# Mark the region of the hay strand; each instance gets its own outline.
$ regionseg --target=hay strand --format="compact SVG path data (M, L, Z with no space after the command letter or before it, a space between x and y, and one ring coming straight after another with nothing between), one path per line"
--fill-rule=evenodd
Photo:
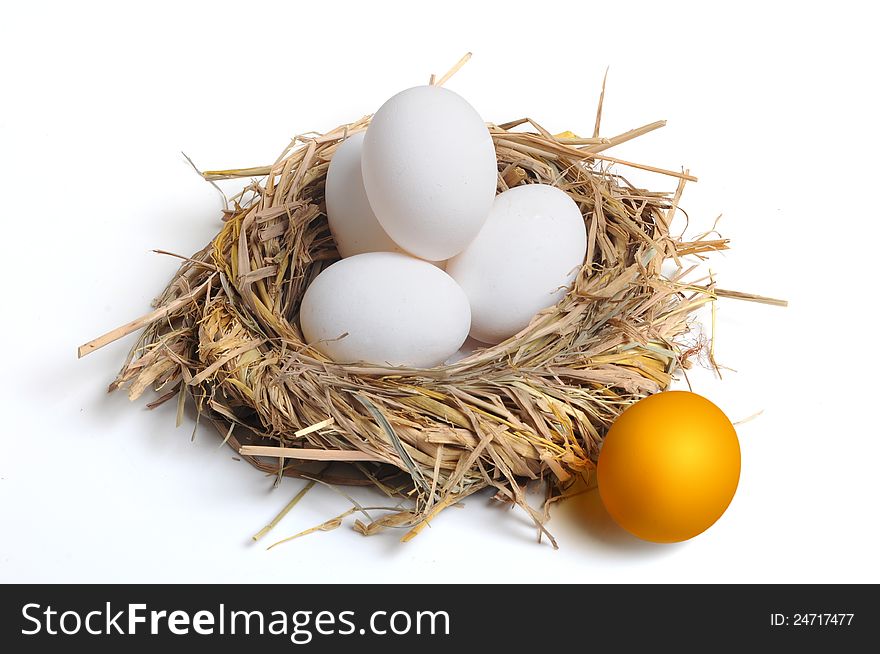
M258 532L251 537L254 542L258 541L276 526L305 496L317 483L313 480L309 480L297 493L287 505L265 526Z
M207 290L213 279L213 275L196 289L172 302L128 323L110 331L78 347L78 358L81 358L121 338L144 328L166 317L191 302L200 298Z
M594 126L593 137L598 139L600 132L600 128L607 80L610 67L606 67L605 74L604 72L597 108Z
M296 459L314 461L335 461L342 462L365 461L383 461L383 458L358 451L308 448L298 448L267 446L244 445L239 450L239 454L246 456L260 456Z
M472 58L472 52L468 52L460 58L453 67L449 69L446 73L436 80L432 79L431 85L442 86L456 73Z

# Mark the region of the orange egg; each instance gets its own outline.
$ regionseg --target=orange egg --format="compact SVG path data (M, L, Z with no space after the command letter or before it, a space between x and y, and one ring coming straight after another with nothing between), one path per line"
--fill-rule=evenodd
M603 502L609 513L620 526L642 539L665 543L687 540L703 532L718 520L730 503L738 485L741 461L739 444L734 427L722 411L710 401L696 394L684 391L667 391L647 397L627 408L612 425L606 436L597 464L598 488Z

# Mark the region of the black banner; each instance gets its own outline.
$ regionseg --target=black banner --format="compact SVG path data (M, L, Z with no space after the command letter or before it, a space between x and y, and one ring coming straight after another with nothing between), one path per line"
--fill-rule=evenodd
M880 603L875 585L595 585L591 586L459 585L285 585L267 586L69 585L6 585L0 591L0 645L7 652L36 646L37 651L62 651L83 645L90 652L115 651L132 644L161 648L163 652L191 650L194 645L212 652L238 651L251 646L262 651L340 651L344 647L394 651L439 651L449 648L487 648L520 651L574 647L579 652L600 644L631 652L643 647L688 651L709 651L739 643L747 647L808 645L846 648L871 642L880 634Z

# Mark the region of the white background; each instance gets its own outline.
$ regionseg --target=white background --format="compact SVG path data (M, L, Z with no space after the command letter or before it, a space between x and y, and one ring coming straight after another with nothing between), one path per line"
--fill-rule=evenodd
M196 581L809 582L878 582L878 478L876 273L878 117L875 19L863 3L694 4L470 2L456 3L145 3L20 3L5 6L0 32L0 169L3 253L0 480L0 581ZM248 541L304 483L289 479L273 491L271 479L237 461L207 425L190 441L192 421L175 430L173 402L153 412L106 392L134 336L77 361L76 346L145 312L178 264L152 247L190 255L219 229L219 195L183 161L183 150L203 169L267 164L297 132L323 131L371 112L393 93L442 72L470 49L475 58L448 84L495 123L530 115L550 129L590 134L603 71L610 66L602 133L608 136L665 117L668 127L610 152L620 157L675 169L686 164L700 179L683 196L694 234L709 228L717 215L733 250L711 261L722 287L787 298L788 310L724 300L718 306L717 357L729 368L721 382L705 369L689 373L694 389L718 403L736 421L763 410L763 415L738 427L744 457L739 492L727 513L711 530L685 544L644 544L615 527L593 492L555 510L550 526L562 548L537 543L528 518L477 496L443 514L413 542L401 545L396 531L364 539L347 525L269 550ZM314 525L346 509L348 502L328 489L315 489L269 536L266 543ZM675 188L668 177L631 175L659 190ZM357 498L376 503L374 492L359 492Z

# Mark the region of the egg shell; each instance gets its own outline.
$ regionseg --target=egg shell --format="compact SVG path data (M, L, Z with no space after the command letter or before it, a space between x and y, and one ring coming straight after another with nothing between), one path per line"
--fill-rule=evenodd
M705 531L721 517L732 501L738 486L741 469L741 451L735 428L723 411L706 398L687 391L666 391L649 396L629 406L612 424L605 438L598 458L597 475L599 493L608 512L619 525L644 540L663 543L685 541Z
M455 353L467 337L470 325L470 312L468 298L451 277L431 263L398 253L379 252L361 254L340 260L321 272L307 288L300 306L300 324L306 341L336 362L423 368L438 365Z
M487 343L498 343L522 330L539 311L555 304L562 299L573 282L586 254L586 230L583 217L576 203L560 189L544 184L532 184L514 188L497 195L486 224L471 244L460 254L448 261L446 270L462 287L469 298L472 317L471 337Z
M373 117L364 140L362 159L363 180L369 201L382 227L398 245L415 256L434 261L446 259L462 251L479 232L489 213L497 186L497 163L493 141L482 118L461 96L445 88L433 86L419 86L398 93L383 104Z
M325 200L329 226L341 257L347 257L366 252L394 251L403 252L383 229L370 206L364 186L361 169L361 155L365 132L358 132L350 136L338 146L331 159L325 182Z

